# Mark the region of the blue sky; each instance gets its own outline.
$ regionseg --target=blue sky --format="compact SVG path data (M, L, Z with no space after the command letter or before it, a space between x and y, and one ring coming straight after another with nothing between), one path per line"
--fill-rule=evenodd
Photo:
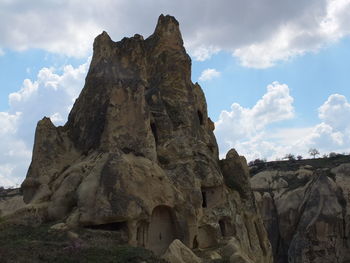
M92 52L92 43L95 36L105 29L115 41L138 32L146 37L152 33L159 14L173 14L179 21L186 48L192 58L192 81L200 83L207 99L209 114L216 126L215 132L222 158L230 148L235 148L250 161L256 158L278 159L289 153L308 157L308 150L315 146L323 155L332 152L350 152L350 125L348 119L350 112L349 70L350 66L350 0L259 0L177 1L163 0L131 1L123 0L79 1L37 1L30 5L20 0L7 0L0 2L0 125L0 185L8 186L20 184L24 178L30 161L36 123L44 116L49 116L57 126L64 124L72 104L82 88ZM137 17L134 10L144 10Z

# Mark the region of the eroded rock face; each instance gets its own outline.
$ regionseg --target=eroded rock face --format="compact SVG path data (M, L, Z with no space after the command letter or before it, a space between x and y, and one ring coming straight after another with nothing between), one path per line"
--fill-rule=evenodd
M298 170L290 171L275 170L261 172L252 177L251 181L252 187L256 190L255 195L261 213L272 245L275 262L291 262L295 263L308 262L349 262L350 258L349 226L350 224L349 207L350 179L350 164L343 164L331 170L327 169L314 169L310 166L302 166Z
M166 260L171 263L200 263L203 261L198 257L187 247L179 240L175 239L170 245L168 249L166 251L163 257Z
M236 236L242 254L254 262L271 262L271 249L261 220L257 213L246 173L247 163L237 154L224 160L222 170L219 163L217 143L213 133L214 125L208 117L205 97L199 85L191 82L191 61L184 48L178 22L173 17L161 15L154 33L145 40L139 34L114 43L105 31L95 39L93 56L84 88L75 103L66 124L62 127L55 127L49 119L45 118L38 123L32 161L26 178L22 185L25 203L46 204L49 220L65 220L68 225L77 225L98 228L111 227L126 234L129 244L146 247L161 255L174 240L178 239L190 248L206 248L215 246L232 236ZM223 171L226 178L243 178L230 188L225 185Z
M20 209L26 205L23 201L23 197L20 192L20 188L12 189L8 189L6 190L0 187L0 217L2 217L6 216L19 209Z

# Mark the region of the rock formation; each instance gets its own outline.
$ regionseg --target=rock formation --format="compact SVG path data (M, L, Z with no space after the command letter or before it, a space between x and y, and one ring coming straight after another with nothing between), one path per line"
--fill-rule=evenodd
M14 211L18 210L24 207L25 203L23 202L23 198L20 192L20 188L10 189L4 189L0 187L0 217L2 217L6 216L10 214Z
M32 161L22 188L25 202L30 206L40 206L44 220L60 220L71 226L80 226L114 230L120 233L130 245L147 247L158 254L164 253L173 240L178 239L189 248L205 250L220 245L235 244L225 257L234 259L239 258L245 262L272 262L272 255L270 245L261 220L257 213L248 178L246 161L233 151L228 154L227 158L219 163L217 143L213 133L214 125L208 116L205 98L200 86L191 82L191 61L184 48L178 22L173 17L160 15L154 34L144 40L139 34L114 43L105 31L95 38L93 49L93 56L84 87L69 115L68 121L63 127L55 127L49 118L42 119L37 126Z
M316 169L309 165L305 165L295 169L278 169L262 171L252 177L251 183L254 190L259 209L262 215L274 253L274 262L279 263L288 262L292 263L317 262L336 262L343 263L350 262L350 187L350 163L340 165L331 169Z

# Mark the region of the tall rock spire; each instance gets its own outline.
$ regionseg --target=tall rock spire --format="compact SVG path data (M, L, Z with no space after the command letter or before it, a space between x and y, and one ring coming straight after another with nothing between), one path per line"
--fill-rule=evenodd
M163 14L159 16L158 22L156 28L153 35L159 37L159 39L165 43L171 44L174 45L183 46L183 42L180 30L178 21L172 16L166 15L165 17Z
M217 245L224 236L238 235L243 240L248 240L248 234L258 236L243 253L253 252L263 262L269 262L268 243L257 214L251 209L243 210L247 201L252 208L252 200L241 200L239 194L225 185L219 163L217 143L213 133L214 125L208 117L206 101L201 87L191 82L191 60L184 48L178 22L174 17L160 15L154 34L146 39L138 35L114 43L105 31L95 38L93 56L84 87L69 115L68 122L62 127L54 127L47 118L38 123L32 162L22 186L25 202L47 206L48 220L64 220L68 223L83 226L114 224L129 238L125 241L132 245L144 246L159 254L163 252L174 239L179 239L189 247L197 246L201 248ZM238 233L240 226L234 231L235 224L243 224L239 218L249 218L249 229ZM226 178L230 172L225 171Z

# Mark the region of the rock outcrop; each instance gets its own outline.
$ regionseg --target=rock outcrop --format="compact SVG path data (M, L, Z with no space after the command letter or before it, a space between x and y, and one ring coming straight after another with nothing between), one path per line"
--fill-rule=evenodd
M168 262L175 263L200 263L203 261L198 257L187 247L179 240L175 239L169 246L164 255L163 254L163 259L167 260Z
M214 125L208 116L205 98L200 86L191 82L191 61L184 48L178 22L173 17L161 15L154 33L145 40L139 34L114 43L105 31L96 37L93 48L94 52L84 88L69 114L68 122L63 127L55 127L49 118L42 119L37 126L32 161L22 188L25 202L33 206L38 204L47 206L47 220L62 220L69 226L82 226L95 229L110 229L123 233L129 244L148 248L159 254L163 253L176 238L190 248L207 249L224 243L234 235L239 245L239 254L253 262L272 262L271 248L261 220L257 213L247 177L247 164L238 154L229 154L220 167L217 144L213 133Z
M288 262L292 263L317 262L350 262L350 189L350 164L342 164L332 169L316 169L309 165L305 165L293 170L279 169L262 171L252 177L251 183L254 190L259 209L262 215L274 253L274 262L280 263Z
M24 207L26 205L23 201L23 196L22 196L19 188L11 189L4 189L0 187L0 217L2 217L6 216L10 214L14 211L18 210Z

